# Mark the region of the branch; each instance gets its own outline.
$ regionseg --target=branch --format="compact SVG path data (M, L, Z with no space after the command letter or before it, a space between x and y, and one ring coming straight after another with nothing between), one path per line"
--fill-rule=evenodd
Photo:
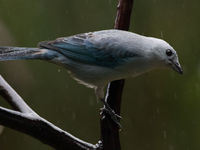
M14 109L23 113L32 113L34 112L23 100L13 89L3 78L0 74L0 94L13 108Z
M0 107L0 124L5 126L22 132L34 137L39 140L45 144L47 144L59 150L64 150L68 149L73 150L95 150L99 149L99 145L93 145L89 143L83 141L75 137L59 128L41 117L32 110L24 101L8 84L0 75L0 95L2 95L5 99L15 110L11 110L6 108Z
M119 130L117 126L115 125L107 114L102 114L101 121L100 120L101 128L101 140L103 147L104 150L121 150L119 135ZM111 108L119 115L120 115L121 100L123 88L124 87L125 79L121 80L114 81L110 83L109 84L107 89L106 100ZM116 29L127 30L129 29L130 19L132 8L134 0L119 0L118 6L117 9L117 14L114 28Z

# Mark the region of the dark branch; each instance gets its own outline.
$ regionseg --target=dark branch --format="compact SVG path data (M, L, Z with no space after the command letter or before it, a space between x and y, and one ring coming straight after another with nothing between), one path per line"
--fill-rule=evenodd
M103 114L101 120L101 139L103 147L104 150L121 150L119 135L119 130L117 126L115 125L107 114ZM112 109L119 115L120 115L121 100L122 94L123 89L125 80L116 80L118 81L114 81L109 84L107 90L106 100ZM114 28L117 29L124 30L128 30L129 28L130 22L130 18L133 4L134 0L119 0L119 3L117 9L117 14Z
M115 29L126 30L128 31L129 30L130 22L131 18L130 20L133 5L134 1L135 0L119 0L119 2L117 8L117 15L115 21L115 25L114 27Z
M0 124L13 129L20 131L29 135L36 138L42 142L51 146L59 150L64 150L68 149L73 150L96 150L98 149L98 145L93 145L83 141L62 130L46 120L41 117L34 112L23 100L8 84L0 75L0 94L18 111L11 110L6 108L0 107Z

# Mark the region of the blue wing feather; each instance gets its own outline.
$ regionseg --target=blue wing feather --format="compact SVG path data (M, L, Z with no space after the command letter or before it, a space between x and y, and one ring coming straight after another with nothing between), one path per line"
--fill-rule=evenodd
M130 52L129 52L121 50L121 51L115 49L111 50L100 48L92 42L90 41L88 37L93 33L86 33L84 34L77 35L69 37L61 38L60 38L54 41L40 43L40 47L43 47L56 50L58 51L68 58L74 61L87 64L108 67L112 68L123 64L127 59L128 58L136 56L137 55Z

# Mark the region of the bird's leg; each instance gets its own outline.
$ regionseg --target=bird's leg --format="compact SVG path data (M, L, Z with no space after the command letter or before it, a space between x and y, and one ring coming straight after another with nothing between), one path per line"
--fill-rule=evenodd
M108 114L109 114L112 120L116 123L119 128L121 128L121 126L119 122L119 121L121 118L121 116L117 115L115 112L109 105L106 101L106 98L104 98L104 88L102 87L98 87L95 89L95 93L98 99L99 99L103 102L104 106L101 110L103 114L104 112Z
M106 113L110 115L111 119L116 123L119 128L121 128L121 125L119 121L121 118L122 117L115 113L115 112L109 105L105 100L106 99L99 99L103 102L104 106L101 110L101 111Z

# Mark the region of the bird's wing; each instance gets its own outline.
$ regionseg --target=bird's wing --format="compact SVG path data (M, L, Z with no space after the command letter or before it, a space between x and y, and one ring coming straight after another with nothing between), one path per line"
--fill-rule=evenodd
M111 37L107 37L103 38L104 43L102 43L101 39L95 41L95 34L91 32L92 33L87 33L75 35L69 37L59 38L53 41L47 41L41 42L39 43L39 47L58 51L58 52L63 54L67 58L72 60L78 62L91 65L96 65L100 66L113 68L122 64L129 58L136 57L139 55L129 51L128 51L114 47L107 42L105 43L106 39L105 38L109 38Z

